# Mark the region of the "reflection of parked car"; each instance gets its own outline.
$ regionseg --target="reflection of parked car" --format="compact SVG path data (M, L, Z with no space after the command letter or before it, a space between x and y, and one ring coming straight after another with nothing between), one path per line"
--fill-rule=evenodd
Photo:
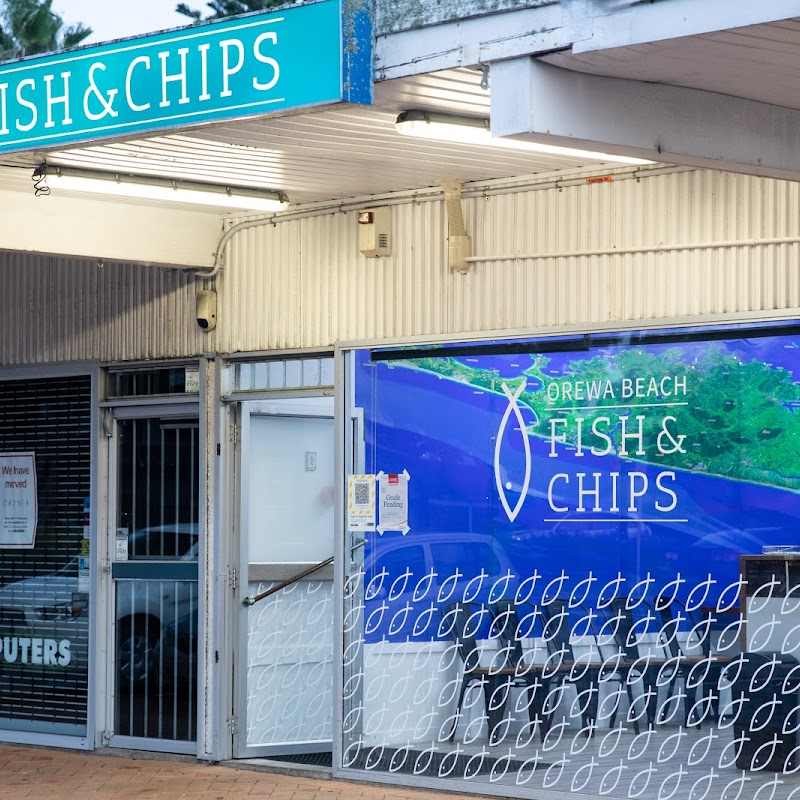
M136 529L128 537L128 559L172 559L179 558L185 560L192 551L196 552L198 540L198 527L196 523L174 523Z
M429 634L435 630L438 620L430 628L430 612L431 604L440 605L451 598L461 598L466 594L482 601L487 599L493 586L495 592L504 595L514 591L518 585L517 572L508 554L494 537L486 534L440 532L412 533L405 536L394 536L371 540L369 550L365 555L366 578L365 582L366 632L368 639L384 636L404 638L419 635L420 626Z
M117 615L116 632L117 648L116 652L117 672L120 682L125 685L142 683L154 675L158 661L157 647L163 633L173 621L197 603L197 583L193 581L160 580L156 581L119 581L117 587L116 611Z
M443 533L410 534L402 538L387 538L373 541L367 558L368 582L372 579L372 590L367 593L367 599L390 596L394 600L397 590L403 594L413 592L414 587L428 575L433 573L432 586L440 586L458 574L459 585L476 577L483 571L487 577L483 581L488 584L510 572L513 577L516 573L511 560L497 540L490 535L475 533ZM395 585L395 593L391 589L392 584L406 572L410 574L406 581L401 578L402 590L399 583ZM387 573L383 580L380 576L382 572Z
M565 514L556 521L539 529L523 529L515 531L511 538L517 542L535 543L543 539L552 538L562 541L576 537L583 540L594 539L605 539L609 541L621 537L626 540L650 537L651 527L634 516L612 512L603 512L599 515L571 512ZM596 517L601 517L600 522Z
M649 519L646 523L636 516L625 512L580 513L570 511L531 528L516 527L509 533L507 546L518 569L526 576L538 571L548 580L559 575L563 570L576 582L591 574L608 581L620 572L631 577L637 576L645 569L653 569L652 561L644 557L653 542L653 528Z
M117 672L122 684L139 684L154 674L157 657L155 650L165 627L197 604L197 589L195 581L175 579L137 580L117 580L116 585L116 608ZM199 547L197 523L175 523L138 529L129 535L128 558L135 561L159 560L196 561Z
M163 686L173 686L185 680L188 675L193 674L197 666L198 622L198 611L196 604L193 610L168 623L163 627L160 638L154 649L154 663L159 672Z
M0 663L40 664L44 667L85 673L88 657L88 592L79 592L79 568L80 558L76 556L55 572L7 584L0 589ZM176 580L154 576L153 580L117 578L115 595L117 672L122 683L140 683L153 673L155 647L165 626L197 605L197 586L194 580ZM129 535L129 560L142 561L156 560L196 561L198 552L198 527L193 522L141 528ZM8 653L1 651L7 645Z

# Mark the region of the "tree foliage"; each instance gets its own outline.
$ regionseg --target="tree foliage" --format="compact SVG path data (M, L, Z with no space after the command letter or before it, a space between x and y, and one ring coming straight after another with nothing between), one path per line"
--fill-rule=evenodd
M71 48L80 44L92 33L92 29L85 27L81 23L71 26L66 25L62 17L51 9L53 0L0 0L0 58L7 59Z
M177 12L197 21L204 19L217 19L252 12L267 10L284 4L285 0L211 0L206 5L212 11L204 17L202 11L190 8L186 3L180 2L176 8Z

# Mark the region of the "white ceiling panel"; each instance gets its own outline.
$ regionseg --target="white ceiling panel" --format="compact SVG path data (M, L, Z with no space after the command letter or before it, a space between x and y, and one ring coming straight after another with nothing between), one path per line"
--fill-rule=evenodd
M374 107L341 105L289 115L245 120L201 127L185 133L113 142L42 154L27 154L5 161L31 167L46 157L49 163L99 170L127 172L209 182L283 190L294 204L384 193L437 185L444 180L473 181L599 165L597 161L493 148L463 146L406 137L397 133L394 124L398 112L413 108L444 111L463 115L489 117L489 91L481 88L482 72L466 68L377 83Z
M127 172L281 190L296 204L348 198L438 185L444 180L477 181L598 166L598 161L498 149L445 144L403 137L393 128L397 113L414 107L485 118L489 112L489 91L481 87L482 72L471 68L461 68L376 83L374 107L338 105L296 113L204 126L174 134L117 141L65 150L4 157L5 164L25 167L0 174L0 187L30 192L29 169L41 161L98 170ZM800 109L800 18L636 46L577 54L566 51L543 57L549 63L589 73L693 87Z

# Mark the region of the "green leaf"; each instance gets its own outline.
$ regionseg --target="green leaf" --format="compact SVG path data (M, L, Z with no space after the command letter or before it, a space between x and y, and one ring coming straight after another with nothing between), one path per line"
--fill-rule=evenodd
M179 3L176 7L176 12L183 15L188 17L196 21L200 21L202 17L202 12L198 10L192 9L185 3Z
M205 17L206 20L217 19L276 8L284 4L284 0L211 0L206 5L212 12ZM198 21L202 19L202 11L191 9L187 4L182 2L176 8L177 12Z
M66 27L63 18L52 10L52 0L0 0L0 18L3 24L0 33L0 56L7 58L43 53L77 46L92 34L92 29L80 24Z

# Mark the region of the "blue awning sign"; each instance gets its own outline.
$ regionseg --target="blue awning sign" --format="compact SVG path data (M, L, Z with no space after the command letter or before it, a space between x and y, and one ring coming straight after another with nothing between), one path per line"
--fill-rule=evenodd
M149 133L337 102L372 103L372 31L370 6L361 0L324 0L275 12L235 18L146 36L13 62L0 66L0 153L67 145L138 133Z

